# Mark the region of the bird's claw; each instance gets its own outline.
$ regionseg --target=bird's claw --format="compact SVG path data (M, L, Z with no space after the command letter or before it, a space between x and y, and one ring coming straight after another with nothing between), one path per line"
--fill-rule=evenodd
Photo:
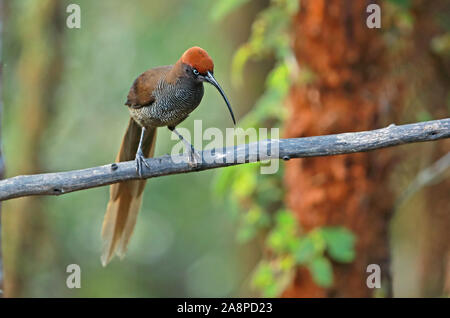
M195 167L197 166L200 161L201 163L201 156L199 152L193 147L191 147L188 155L189 157L188 162L189 166L194 168Z
M142 151L138 151L136 155L135 162L136 160L136 169L137 173L141 178L143 175L143 165L150 169L150 166L145 159L144 155L143 155Z

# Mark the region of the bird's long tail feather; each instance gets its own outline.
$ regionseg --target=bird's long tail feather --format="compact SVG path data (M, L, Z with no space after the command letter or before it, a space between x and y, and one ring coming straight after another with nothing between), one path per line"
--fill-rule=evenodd
M102 265L106 266L116 253L121 259L125 255L129 241L136 223L137 216L142 202L143 191L145 186L146 180L132 180L110 185L110 199L108 203L102 227L103 249L101 259ZM137 150L140 138L141 128L132 118L129 123L115 162L134 160ZM142 148L145 157L153 157L156 138L156 128L147 128L144 137Z

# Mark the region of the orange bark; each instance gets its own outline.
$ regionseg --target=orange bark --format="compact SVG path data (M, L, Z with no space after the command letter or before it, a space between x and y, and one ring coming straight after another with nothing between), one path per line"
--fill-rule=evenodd
M392 122L389 108L384 105L390 105L395 94L389 94L384 73L386 69L383 43L379 31L366 26L366 1L318 0L301 0L301 9L294 22L294 49L301 71L307 67L315 74L313 82L296 84L291 89L288 104L289 115L285 127L285 137L299 137L375 129ZM286 164L285 182L287 193L285 199L287 205L295 214L302 228L307 231L318 226L333 225L342 225L353 231L357 235L356 258L352 264L333 264L334 284L330 289L321 288L314 283L307 269L300 268L293 283L283 294L287 297L369 297L374 292L366 286L367 264L380 264L382 278L389 278L388 226L393 198L391 192L386 185L392 161L391 150L382 150L375 153L362 153L340 156L292 160Z

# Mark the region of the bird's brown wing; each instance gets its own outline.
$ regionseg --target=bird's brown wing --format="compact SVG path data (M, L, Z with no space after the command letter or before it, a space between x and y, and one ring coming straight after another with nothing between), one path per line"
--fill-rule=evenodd
M127 97L126 105L133 108L138 108L149 105L153 103L155 98L152 93L155 89L160 79L169 72L172 66L161 66L148 70L140 75L134 82L131 88Z
M110 185L110 197L103 223L102 234L104 245L101 259L104 266L110 261L115 254L124 257L128 243L133 231L142 200L143 191L147 180L132 180ZM154 96L152 93L156 88L160 79L164 77L171 70L172 66L163 66L148 70L139 76L134 82L129 92L125 105L134 108L139 108L151 105L154 101ZM115 161L121 162L135 159L140 138L141 128L133 119L130 119L126 133L123 138L120 150ZM156 138L156 128L147 127L142 144L144 156L148 158L153 156L154 149Z

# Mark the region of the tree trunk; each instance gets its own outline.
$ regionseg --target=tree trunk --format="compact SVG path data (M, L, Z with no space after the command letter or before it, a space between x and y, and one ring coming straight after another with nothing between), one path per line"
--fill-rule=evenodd
M357 0L302 0L300 12L295 19L293 32L295 53L301 72L313 71L312 79L292 86L287 106L289 111L284 137L300 137L375 129L393 122L390 106L397 95L392 84L387 85L385 51L379 30L366 27L366 11L367 1ZM368 264L378 264L381 268L381 275L386 287L386 294L390 295L390 266L388 228L394 196L386 185L392 162L391 150L381 150L373 153L363 153L330 157L301 159L288 162L286 166L285 181L287 192L285 199L287 205L299 221L301 228L307 231L319 226L340 225L349 228L357 236L355 260L350 264L333 263L334 285L326 290L315 284L306 268L299 269L293 282L283 295L287 297L371 297L375 291L366 286Z
M16 151L14 155L16 171L11 171L11 175L36 173L45 171L45 166L40 159L41 151L41 146L45 140L44 134L51 121L52 110L55 105L56 86L60 79L63 69L62 33L64 29L64 18L65 10L60 1L54 0L45 1L29 1L19 10L7 10L12 15L7 16L8 37L15 46L20 48L18 56L9 64L14 64L12 68L17 70L16 74L17 80L13 97L9 99L8 109L12 112L16 111L18 129ZM30 264L39 264L39 257L51 257L54 250L54 243L48 234L48 228L45 214L43 210L43 198L31 197L16 200L5 205L8 212L5 224L5 253L8 257L5 263L5 270L8 278L5 283L5 294L9 297L25 297L22 286L33 273L46 270ZM8 2L8 6L15 6L20 4L13 2ZM20 18L12 14L17 14L20 10Z
M419 92L418 101L427 101L426 105L430 105L425 109L435 118L449 117L450 79L450 48L441 52L433 49L433 42L439 38L445 36L450 37L450 31L443 26L442 21L450 21L450 3L446 1L435 1L431 2L422 0L415 3L414 10L414 23L413 38L414 47L412 54L411 64L417 66L410 70L412 76L418 76L419 85L412 90ZM419 245L419 292L417 296L426 297L440 297L446 294L450 296L450 204L449 200L450 178L444 178L432 186L426 188L424 192L425 196L425 205L422 214L423 235L420 236ZM447 140L430 145L427 152L421 155L427 166L444 156L450 149L450 142ZM417 67L427 71L417 72Z

